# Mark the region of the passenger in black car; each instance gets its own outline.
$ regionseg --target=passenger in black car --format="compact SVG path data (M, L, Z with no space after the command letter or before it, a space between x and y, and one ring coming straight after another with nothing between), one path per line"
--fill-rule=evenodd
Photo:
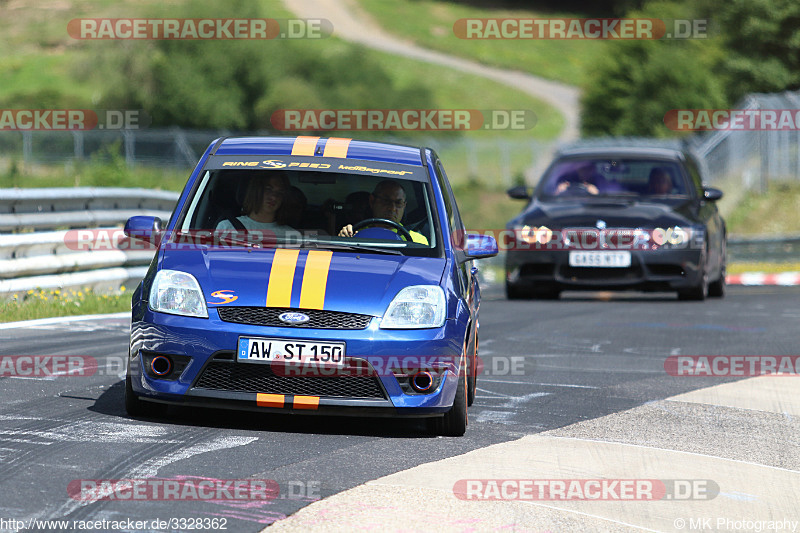
M648 185L648 194L657 195L662 195L671 194L673 190L673 184L672 179L668 171L662 167L654 167L649 174Z

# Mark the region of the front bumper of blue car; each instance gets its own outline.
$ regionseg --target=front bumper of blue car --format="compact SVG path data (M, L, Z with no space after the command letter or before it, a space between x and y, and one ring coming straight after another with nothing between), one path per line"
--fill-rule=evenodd
M133 310L129 367L133 391L140 399L164 403L272 412L366 416L401 416L420 417L441 415L452 407L459 379L465 368L463 358L466 325L463 321L447 319L442 327L429 329L380 329L378 317L373 318L365 329L354 330L271 327L223 322L215 308L209 308L209 319L164 314L151 311L145 302L137 302ZM343 342L345 346L345 366L337 369L297 365L244 361L236 357L239 338L286 338L315 342ZM422 391L410 382L420 372L426 372L431 381L430 387Z

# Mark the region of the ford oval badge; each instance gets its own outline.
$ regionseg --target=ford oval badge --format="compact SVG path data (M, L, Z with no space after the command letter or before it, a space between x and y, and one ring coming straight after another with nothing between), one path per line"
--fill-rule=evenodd
M311 319L307 315L302 313L296 312L286 312L279 315L279 319L283 322L290 325L299 325L307 323Z

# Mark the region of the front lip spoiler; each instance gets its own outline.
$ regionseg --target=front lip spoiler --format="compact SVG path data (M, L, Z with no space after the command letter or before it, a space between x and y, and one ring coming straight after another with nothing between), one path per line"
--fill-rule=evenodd
M320 397L318 408L313 410L288 407L266 407L257 405L256 394L192 388L183 395L169 399L157 398L150 396L139 396L140 400L178 406L189 406L250 411L265 413L300 415L318 415L355 416L402 418L421 418L442 416L451 407L427 408L396 408L390 400L377 400L371 399Z

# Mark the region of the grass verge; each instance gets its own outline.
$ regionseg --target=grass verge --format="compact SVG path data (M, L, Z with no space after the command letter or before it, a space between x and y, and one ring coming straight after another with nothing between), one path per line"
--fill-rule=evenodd
M30 290L7 300L0 300L0 322L10 322L52 317L95 314L102 314L130 311L131 299L124 286L117 292L102 293L96 292L89 288L74 290Z
M760 235L793 234L800 233L800 183L794 182L772 182L764 195L753 192L745 193L727 215L726 220L729 234L742 235Z
M572 13L545 13L528 9L489 8L473 5L467 2L448 2L440 0L359 0L360 6L388 31L426 47L492 65L520 70L573 85L582 85L585 80L586 67L594 63L596 58L605 53L607 43L597 40L482 40L457 38L453 31L453 24L460 18L530 18L553 17L579 17L584 15Z
M727 274L741 274L751 272L758 272L768 274L773 274L787 272L800 272L800 262L782 262L778 263L762 262L735 262L727 264Z

